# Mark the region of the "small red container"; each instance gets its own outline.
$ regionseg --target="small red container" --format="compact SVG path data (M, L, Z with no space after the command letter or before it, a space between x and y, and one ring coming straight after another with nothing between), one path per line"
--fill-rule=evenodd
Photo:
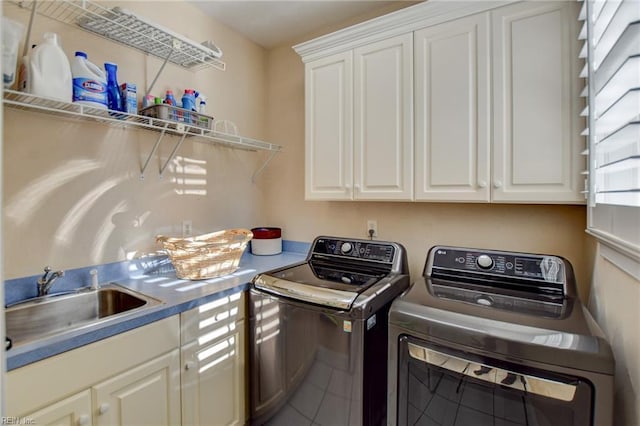
M282 251L282 247L281 228L273 227L260 227L251 229L254 238L251 241L251 252L255 255L271 255L280 254Z

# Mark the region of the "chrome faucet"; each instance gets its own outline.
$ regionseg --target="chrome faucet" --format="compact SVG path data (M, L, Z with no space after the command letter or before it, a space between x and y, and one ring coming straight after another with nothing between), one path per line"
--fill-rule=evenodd
M52 269L49 265L44 268L44 275L37 280L37 292L38 297L47 295L51 287L56 279L60 277L64 276L64 271L60 270L52 273L49 275Z

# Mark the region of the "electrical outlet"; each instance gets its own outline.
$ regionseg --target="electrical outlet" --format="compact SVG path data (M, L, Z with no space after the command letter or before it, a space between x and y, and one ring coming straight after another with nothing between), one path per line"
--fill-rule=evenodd
M188 237L192 236L192 221L190 220L183 220L182 223L182 236L184 237Z
M367 223L367 227L366 232L367 230L367 236L372 238L378 236L378 228L377 221L375 220L368 220ZM373 232L373 234L371 234L371 229Z

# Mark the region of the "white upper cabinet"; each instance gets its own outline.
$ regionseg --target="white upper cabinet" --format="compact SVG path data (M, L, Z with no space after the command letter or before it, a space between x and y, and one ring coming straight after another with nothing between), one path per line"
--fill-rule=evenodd
M305 197L310 200L322 199L345 200L352 199L353 162L353 107L353 65L352 52L349 51L308 63L305 70L305 122Z
M577 46L577 2L527 2L497 9L492 12L493 32L493 88L494 92L493 133L493 162L492 199L499 202L564 203L583 203L580 173L584 166L584 160L580 154L585 144L580 135L578 79L579 70Z
M305 180L307 200L411 200L413 176L412 113L413 109L412 62L412 36L407 34L307 63L305 75L306 119Z
M411 200L413 189L413 84L412 80L413 66L412 35L406 34L354 49L354 199L363 200Z
M484 13L429 27L415 32L414 48L415 55L415 200L448 201L490 201L490 160L489 155L490 133L490 66L489 13Z
M572 1L518 2L493 3L485 2L439 2L426 2L296 46L306 64L306 198L333 200L407 200L453 202L548 203L583 203L580 174L584 167L580 112L578 41L576 22L578 5Z

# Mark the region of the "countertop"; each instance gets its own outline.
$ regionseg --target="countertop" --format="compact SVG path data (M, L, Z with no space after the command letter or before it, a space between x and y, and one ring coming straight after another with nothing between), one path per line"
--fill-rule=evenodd
M76 330L55 335L17 346L6 352L7 371L77 348L188 310L216 299L248 289L250 280L258 273L304 261L306 257L306 252L298 251L285 251L278 255L266 256L256 256L246 253L242 256L239 269L232 274L212 279L196 281L183 280L176 277L175 272L168 272L160 274L135 276L128 279L113 280L111 282L160 300L161 304L131 312L121 317L116 316L99 324L86 326Z

